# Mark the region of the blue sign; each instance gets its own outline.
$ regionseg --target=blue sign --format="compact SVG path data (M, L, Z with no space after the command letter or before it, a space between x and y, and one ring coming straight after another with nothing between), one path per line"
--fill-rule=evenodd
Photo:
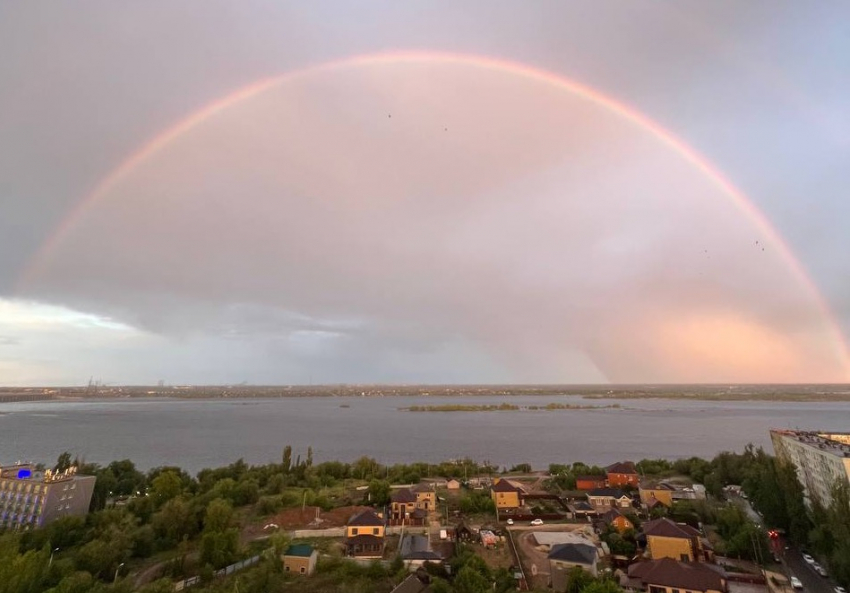
M20 469L17 474L17 478L20 479L31 478L32 474L31 470L27 469Z

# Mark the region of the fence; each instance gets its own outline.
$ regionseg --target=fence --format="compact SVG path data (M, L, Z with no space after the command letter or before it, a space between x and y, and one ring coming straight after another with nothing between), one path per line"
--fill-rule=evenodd
M272 554L274 549L270 548L263 553L230 565L224 568L220 569L214 573L215 578L221 578L230 575L243 569L254 565L259 562L263 555L268 556ZM174 591L181 591L201 583L201 576L194 576L178 582L174 586Z

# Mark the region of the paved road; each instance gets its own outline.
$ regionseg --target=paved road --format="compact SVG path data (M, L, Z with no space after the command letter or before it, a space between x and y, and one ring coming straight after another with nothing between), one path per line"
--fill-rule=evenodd
M780 555L789 577L792 575L798 577L803 584L805 593L834 593L835 583L829 578L821 577L804 561L800 552L793 547L788 550L781 550Z

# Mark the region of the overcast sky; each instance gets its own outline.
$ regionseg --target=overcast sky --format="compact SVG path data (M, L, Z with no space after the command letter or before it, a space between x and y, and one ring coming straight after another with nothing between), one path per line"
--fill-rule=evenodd
M67 385L95 379L122 384L367 382L420 383L833 382L850 380L845 336L850 334L850 42L847 2L307 2L203 2L0 3L0 385ZM737 198L712 170L741 192Z

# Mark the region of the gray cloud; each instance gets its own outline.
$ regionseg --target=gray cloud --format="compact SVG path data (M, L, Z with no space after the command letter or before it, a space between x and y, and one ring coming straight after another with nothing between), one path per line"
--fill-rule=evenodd
M356 69L303 79L227 111L163 150L122 181L72 229L20 295L119 320L139 330L128 355L97 360L97 345L85 364L111 366L118 377L201 381L367 380L478 381L717 380L767 377L768 359L788 358L788 378L833 377L839 364L822 316L773 244L694 168L629 123L553 88L493 72L434 65ZM841 21L842 6L803 18L791 7L772 7L770 20L723 3L667 8L602 3L578 16L569 6L528 9L489 3L479 9L438 6L414 19L410 7L300 7L206 4L203 12L182 8L164 20L162 5L94 6L49 17L16 4L0 21L0 48L14 48L0 67L0 197L0 294L9 296L33 254L81 196L145 141L193 110L253 80L338 57L404 46L497 55L551 68L640 108L708 155L770 215L839 312L847 310L850 240L843 228L848 149L823 121L846 124L848 75L821 40L823 28ZM808 40L794 55L770 50L789 36Z

